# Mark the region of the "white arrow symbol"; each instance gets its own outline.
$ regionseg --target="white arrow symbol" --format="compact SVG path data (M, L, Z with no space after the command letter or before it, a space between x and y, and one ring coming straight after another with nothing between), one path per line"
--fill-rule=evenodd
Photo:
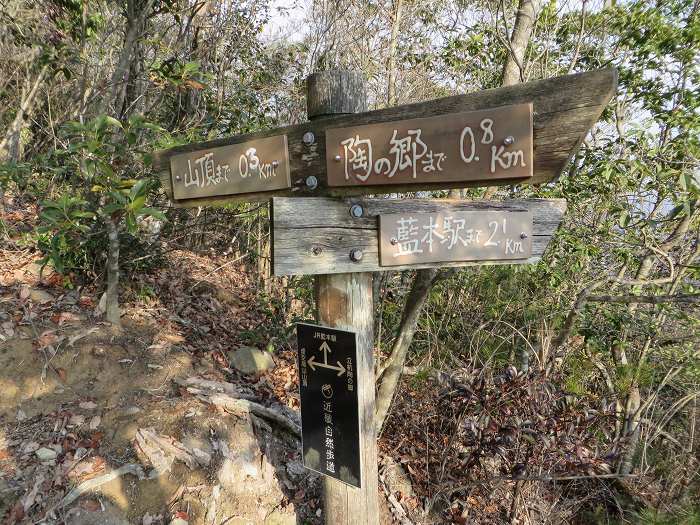
M326 341L324 341L321 345L319 349L323 352L324 356L324 363L328 364L327 358L327 354L331 352L331 348L330 347Z
M346 371L345 367L337 360L337 366L330 365L326 363L320 363L315 361L315 356L312 355L307 362L313 371L315 371L317 367L330 369L338 372L337 376L342 376Z

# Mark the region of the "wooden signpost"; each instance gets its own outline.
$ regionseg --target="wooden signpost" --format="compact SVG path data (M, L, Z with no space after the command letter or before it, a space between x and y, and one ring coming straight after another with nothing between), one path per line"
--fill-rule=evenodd
M566 202L559 199L534 199L499 202L434 199L394 199L368 198L363 195L521 183L538 184L550 181L560 173L615 92L617 79L615 70L607 69L367 112L363 78L359 73L330 71L313 74L306 83L309 123L180 147L155 154L164 187L176 206L214 205L237 200L271 200L272 257L274 275L316 275L317 326L302 324L298 326L300 386L305 465L324 475L324 522L334 525L378 524L378 501L373 341L372 272L378 271L492 264L528 264L540 260L566 211ZM346 408L340 410L327 400L333 399Z

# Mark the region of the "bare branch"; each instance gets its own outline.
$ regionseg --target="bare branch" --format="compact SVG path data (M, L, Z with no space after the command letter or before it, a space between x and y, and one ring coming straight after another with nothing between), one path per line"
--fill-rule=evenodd
M676 295L639 296L631 295L627 295L615 296L609 295L589 296L587 300L591 302L626 303L660 304L663 303L700 303L700 294L680 294Z

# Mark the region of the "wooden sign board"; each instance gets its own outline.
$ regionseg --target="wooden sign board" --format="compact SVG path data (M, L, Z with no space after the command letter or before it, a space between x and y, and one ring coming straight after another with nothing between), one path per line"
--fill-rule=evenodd
M617 83L617 73L613 68L564 76L362 113L320 118L311 122L244 135L223 138L204 143L184 145L155 153L154 168L161 173L163 187L176 206L183 207L223 204L238 200L266 200L271 197L312 196L347 196L374 193L448 189L475 186L521 183L537 184L547 182L559 175L615 92ZM338 186L330 180L327 168L326 133L336 129L362 129L366 126L381 125L392 133L386 138L387 146L383 153L373 152L373 170L378 159L388 159L393 128L391 124L426 118L432 122L449 123L454 115L480 111L486 108L532 105L532 154L530 167L532 176L499 167L506 157L496 159L498 177L490 176L490 148L506 138L511 123L495 118L493 128L494 144L481 144L480 121L471 128L475 135L475 148L486 148L486 159L482 158L484 149L475 151L473 162L465 164L457 147L452 154L429 141L427 132L421 134L421 141L433 151L433 161L437 160L435 153L446 153L441 165L443 175L449 177L446 162L458 161L468 167L459 169L455 179L430 178L435 172L423 171L423 161L430 163L426 153L418 160L415 180L411 169L399 166L393 177L386 175L386 163L382 162L379 167L383 175L372 174L366 183ZM182 167L190 169L186 162L174 171L170 159L183 155L194 162L215 148L243 145L262 139L286 136L288 143L291 189L288 181L279 181L283 188L273 190L269 183L250 193L239 193L235 188L207 184L197 192L189 193L175 187L183 181ZM463 129L455 121L452 135L459 141ZM344 150L336 143L331 158L335 164L335 155L342 155ZM226 161L233 170L245 149L236 158ZM463 152L468 159L471 151L467 140ZM416 140L416 157L424 151ZM402 177L412 179L407 183L397 183ZM481 166L479 173L466 165ZM342 163L333 167L334 171L344 169ZM275 158L261 157L267 164ZM520 138L513 133L516 148ZM406 137L400 135L397 127L397 140ZM480 179L469 179L478 175ZM280 165L279 173L284 174Z
M532 213L525 211L447 211L434 213L410 213L379 215L379 245L381 266L397 266L424 263L432 263L454 261L475 261L528 259L532 252Z
M304 466L309 469L359 488L361 484L361 473L359 419L356 333L304 323L298 323L297 327L299 380L302 429L302 454Z
M174 155L170 160L170 169L172 180L173 195L175 199L192 199L205 197L253 193L291 188L286 135L253 140L231 145L206 149Z
M533 163L532 104L528 103L482 110L353 127L335 128L326 131L326 166L329 186L359 186L480 181L487 182L500 179L523 179L533 176Z
M272 254L274 275L304 275L417 269L421 268L467 266L481 264L523 264L537 262L544 253L566 210L566 202L562 199L534 199L499 202L437 199L377 199L357 198L337 199L320 197L316 198L297 198L275 197L272 201ZM485 235L481 240L488 240L492 231L487 224L493 220L492 212L500 213L502 218L531 215L532 219L530 234L527 229L529 218L518 224L520 231L515 230L515 222L506 226L507 235L499 235L493 239L507 242L507 238L517 242L520 233L525 232L528 236L521 245L527 257L514 259L504 253L501 258L482 260L448 260L444 262L417 259L401 261L398 265L388 266L380 263L380 251L386 251L380 248L380 218L394 215L409 216L456 216L464 211L484 215L486 222L482 227ZM360 206L362 213L358 218L351 213L352 206ZM464 230L460 229L460 234L463 239ZM387 243L392 246L390 236Z

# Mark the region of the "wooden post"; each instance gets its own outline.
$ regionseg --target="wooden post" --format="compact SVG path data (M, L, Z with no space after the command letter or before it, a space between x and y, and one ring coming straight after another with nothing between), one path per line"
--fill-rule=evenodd
M361 488L358 489L331 478L323 478L325 523L329 525L375 525L379 524L378 495L378 471L375 422L375 389L374 374L372 276L370 272L317 275L315 282L317 321L322 325L357 332L357 370L360 431L361 469ZM328 115L366 111L366 95L362 75L357 72L325 71L311 75L307 81L307 107L310 120Z

